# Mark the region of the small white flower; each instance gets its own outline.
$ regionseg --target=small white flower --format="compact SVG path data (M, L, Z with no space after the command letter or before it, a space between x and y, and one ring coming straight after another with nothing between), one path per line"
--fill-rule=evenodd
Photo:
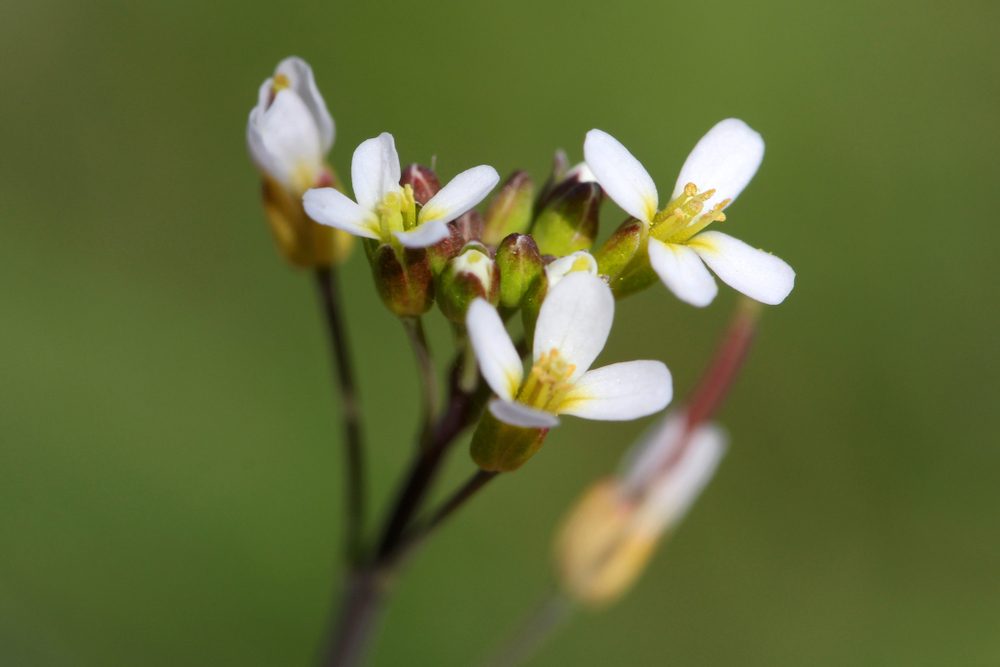
M545 271L549 290L560 282L564 277L574 272L583 272L594 276L598 276L598 266L596 260L590 253L580 250L554 260L545 266Z
M707 306L717 294L717 285L706 268L705 263L727 284L751 298L766 304L780 304L793 288L795 273L786 262L719 231L702 231L712 222L725 220L724 210L740 193L753 177L763 158L764 143L760 135L739 119L727 119L718 123L699 141L682 168L669 203L661 211L655 184L645 168L622 144L605 132L594 129L587 133L584 149L586 160L605 192L627 213L646 224L649 232L648 253L650 264L666 286L679 298L695 306Z
M527 428L552 428L558 424L558 413L600 420L627 420L639 418L663 409L672 398L672 380L668 368L661 362L644 360L612 364L595 370L588 370L606 343L614 315L614 298L605 281L586 272L572 272L549 291L540 309L533 340L533 364L526 378L520 357L496 310L482 299L475 300L469 308L466 321L469 335L482 374L497 396L490 404L491 413L500 421Z
M316 85L310 66L300 58L290 56L279 63L274 76L264 81L259 90L257 105L250 112L247 127L247 142L251 157L258 169L278 182L287 190L297 196L316 183L325 170L324 159L334 142L334 122Z
M446 223L457 218L481 202L499 181L499 175L493 167L483 165L471 168L459 174L446 185L416 213L412 188L400 186L400 163L392 135L384 132L377 137L363 141L353 153L351 173L356 202L331 187L306 191L303 201L306 212L316 222L341 229L357 236L388 242L394 237L405 247L418 248L431 246L448 237L449 233Z

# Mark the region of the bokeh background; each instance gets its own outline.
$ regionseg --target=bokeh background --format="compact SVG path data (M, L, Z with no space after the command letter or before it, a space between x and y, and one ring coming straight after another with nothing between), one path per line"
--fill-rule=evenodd
M720 417L732 434L731 452L701 502L631 595L605 613L580 615L537 656L536 665L1000 665L1000 449L995 427L998 393L997 222L991 206L1000 170L1000 5L994 2L670 2L627 0L384 3L16 0L0 5L0 225L0 663L7 665L310 665L338 582L341 498L339 433L322 329L310 280L278 260L259 208L257 178L246 157L243 128L258 86L280 58L293 53L310 59L339 127L332 161L346 174L353 146L384 129L394 132L404 161L436 161L443 176L482 162L544 176L555 147L579 160L585 130L601 126L631 146L666 191L695 141L718 119L738 115L763 133L768 147L763 169L730 213L727 230L788 260L798 271L797 287L785 305L767 311L749 365ZM467 665L482 656L551 583L550 541L561 514L589 481L611 469L644 424L604 425L567 420L529 467L490 488L415 559L399 586L372 658L375 665ZM417 407L410 358L401 329L377 301L360 254L343 271L370 435L374 501L381 512L409 453ZM670 363L680 395L690 388L736 300L729 290L707 311L684 307L659 287L623 303L605 360L651 357ZM471 468L460 448L441 488L456 484ZM450 343L437 315L431 328L439 351ZM607 206L605 233L622 215Z

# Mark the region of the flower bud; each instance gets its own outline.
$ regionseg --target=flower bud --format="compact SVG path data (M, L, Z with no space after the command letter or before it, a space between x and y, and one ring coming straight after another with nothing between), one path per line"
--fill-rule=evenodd
M600 206L603 200L603 194L599 185L593 182L582 182L575 179L566 179L555 189L533 225L532 232L541 253L562 256L578 250L586 250L590 248L596 236Z
M479 243L471 243L458 255L449 261L439 277L437 293L438 303L444 315L454 322L463 323L470 303L477 298L481 298L495 306L498 301L500 279L496 263L490 256L487 248Z
M622 224L594 254L601 274L608 276L610 285L616 297L621 298L645 288L658 279L651 267L646 252L646 242L648 231L644 223L630 218Z
M391 244L380 244L371 251L370 258L374 280L380 296L387 308L399 317L413 317L421 315L429 309L433 302L433 283L426 250L395 247Z
M401 186L411 185L415 201L423 207L441 188L439 180L435 172L428 167L414 163L406 167L403 171L400 181Z
M520 306L527 295L535 291L542 280L543 264L539 251L532 237L528 235L514 233L503 239L497 249L496 261L499 271L499 304L505 308L514 309Z
M720 430L706 424L689 434L684 416L670 415L628 456L626 469L619 477L603 480L590 488L571 511L558 535L555 546L555 557L561 585L569 596L586 604L597 606L612 602L624 594L640 575L661 537L678 524L713 474L724 452L724 439Z
M250 113L247 125L247 145L252 160L262 175L264 209L280 251L292 264L302 267L328 266L344 260L352 244L352 238L342 232L316 225L304 212L301 201L302 194L309 188L334 185L335 179L331 170L324 160L334 141L334 123L316 86L311 68L302 59L291 57L280 62L274 75L262 84L258 93L258 103Z
M483 234L483 242L493 247L510 234L526 232L531 222L534 192L534 185L529 175L523 171L515 171L507 180L490 203L486 213Z
M518 427L498 420L488 409L480 421L472 437L470 453L474 462L483 470L497 472L510 472L519 468L533 456L541 447L549 429L541 429Z

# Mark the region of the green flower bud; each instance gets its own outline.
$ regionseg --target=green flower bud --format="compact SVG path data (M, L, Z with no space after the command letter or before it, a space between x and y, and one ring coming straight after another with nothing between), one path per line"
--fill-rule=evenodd
M411 185L415 201L423 207L441 188L439 180L435 172L431 169L425 166L417 164L410 164L403 171L400 181L401 186Z
M575 179L567 179L553 190L547 203L532 226L532 232L541 253L562 256L580 250L586 250L591 247L596 236L600 206L603 200L603 192L596 182L581 182Z
M619 227L594 255L598 263L598 272L609 277L610 285L616 297L621 298L642 290L657 280L655 273L650 266L646 250L648 230L645 224L635 219L628 219Z
M534 185L529 175L523 171L515 171L507 180L490 203L486 213L483 234L483 241L493 247L509 234L525 232L531 223L534 192Z
M499 304L505 308L513 309L519 307L528 294L536 292L539 283L543 281L543 262L536 243L531 236L516 233L508 236L501 241L496 253L496 261L499 271Z
M446 317L456 323L463 323L470 303L477 298L483 298L495 306L498 300L500 279L497 266L486 247L478 243L468 245L462 252L449 261L439 277L437 294L439 307Z
M480 421L472 438L470 453L473 460L480 468L487 471L508 472L516 470L536 454L541 447L549 429L524 428L504 423L497 419L487 410Z
M380 296L387 308L399 317L414 317L425 313L433 304L433 289L432 278L426 249L409 249L395 246L391 244L380 244L369 252L374 280Z

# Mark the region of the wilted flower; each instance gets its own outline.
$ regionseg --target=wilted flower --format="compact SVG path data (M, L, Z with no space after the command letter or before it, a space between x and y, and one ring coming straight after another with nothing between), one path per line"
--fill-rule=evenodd
M354 152L351 173L356 202L332 188L312 189L305 193L304 203L307 213L317 222L344 230L354 235L389 243L394 239L407 248L424 248L440 242L450 235L446 223L460 216L480 202L500 180L496 170L486 165L474 167L459 174L439 191L417 212L413 189L410 185L400 186L401 168L393 137L388 132L362 142Z
M661 211L655 183L643 166L620 142L601 130L592 130L587 134L584 149L587 162L604 190L622 209L644 224L648 237L648 263L667 287L679 298L693 305L706 306L717 294L717 285L706 268L705 263L726 283L755 300L769 304L780 304L793 288L795 273L788 264L774 256L718 231L702 231L713 222L725 220L724 210L742 191L754 175L763 157L764 144L759 134L738 119L726 119L714 126L698 143L687 159L677 180L670 202Z

